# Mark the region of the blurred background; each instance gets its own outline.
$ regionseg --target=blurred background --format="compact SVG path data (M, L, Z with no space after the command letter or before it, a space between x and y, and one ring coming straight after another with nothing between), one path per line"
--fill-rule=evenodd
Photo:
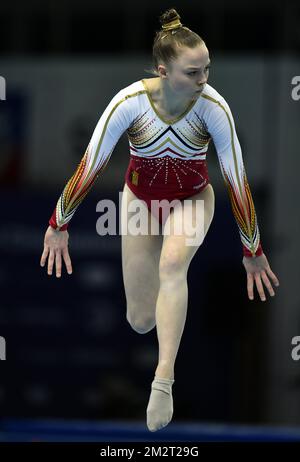
M0 336L5 337L7 360L0 363L0 405L2 417L25 417L144 421L158 350L155 330L142 336L132 330L126 320L125 294L122 279L120 235L100 237L96 232L96 203L103 198L113 199L118 207L129 157L126 132L120 139L105 171L76 213L70 225L70 249L74 271L71 278L64 273L61 279L51 278L39 266L45 230L57 200L83 155L98 120L108 103L119 90L140 79L150 77L152 44L155 32L160 27L158 17L166 8L175 7L185 25L199 34L207 43L212 63L209 82L228 101L233 114L257 214L264 251L281 284L274 299L248 301L240 240L212 142L208 156L209 172L216 196L215 216L206 240L191 263L188 276L189 292L188 317L176 363L175 408L174 418L178 422L219 422L300 426L300 362L292 360L292 338L300 334L299 257L299 144L300 99L292 99L292 78L300 75L300 2L295 0L283 2L267 0L237 1L136 1L110 2L66 0L44 2L11 0L0 4L0 74L6 81L6 99L0 100L0 177L1 181L0 260L1 305L0 310Z

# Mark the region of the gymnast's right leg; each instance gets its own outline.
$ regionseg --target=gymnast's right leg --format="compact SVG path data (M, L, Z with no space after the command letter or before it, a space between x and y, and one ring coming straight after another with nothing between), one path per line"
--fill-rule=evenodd
M155 235L151 235L151 220L157 220L150 213L146 205L140 201L125 183L122 198L122 212L121 219L126 216L129 221L131 216L138 212L130 213L127 212L129 203L134 200L141 202L141 206L146 214L148 214L148 235L140 235L122 234L122 267L127 306L127 320L135 331L142 334L148 332L155 327L156 323L155 316L157 299L160 285L159 276L159 262L163 239L161 234Z

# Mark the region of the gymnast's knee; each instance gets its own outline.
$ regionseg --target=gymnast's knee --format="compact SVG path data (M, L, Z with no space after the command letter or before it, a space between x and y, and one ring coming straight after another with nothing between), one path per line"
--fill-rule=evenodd
M138 316L132 317L127 311L127 315L126 318L133 330L140 334L144 334L150 331L155 327L156 323L155 319L152 317L142 316Z
M184 261L176 255L166 257L165 259L163 256L160 261L159 268L159 278L161 283L167 280L172 280L175 284L178 280L186 278L188 269L188 265L186 261Z

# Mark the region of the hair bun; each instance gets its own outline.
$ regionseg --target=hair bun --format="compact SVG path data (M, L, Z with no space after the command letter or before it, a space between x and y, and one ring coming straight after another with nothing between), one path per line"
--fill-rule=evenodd
M172 8L167 10L160 16L159 20L161 24L161 29L164 31L168 31L180 28L182 25L180 21L180 16L176 10L176 9Z

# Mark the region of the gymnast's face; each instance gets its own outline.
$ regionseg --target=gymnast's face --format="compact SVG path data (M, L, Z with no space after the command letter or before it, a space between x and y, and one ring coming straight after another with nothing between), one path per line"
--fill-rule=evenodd
M209 53L205 43L194 48L190 48L186 47L182 48L178 57L167 66L160 66L165 69L161 69L160 75L164 80L164 84L167 84L173 96L178 95L179 99L185 98L198 97L203 90L208 79L210 63Z

